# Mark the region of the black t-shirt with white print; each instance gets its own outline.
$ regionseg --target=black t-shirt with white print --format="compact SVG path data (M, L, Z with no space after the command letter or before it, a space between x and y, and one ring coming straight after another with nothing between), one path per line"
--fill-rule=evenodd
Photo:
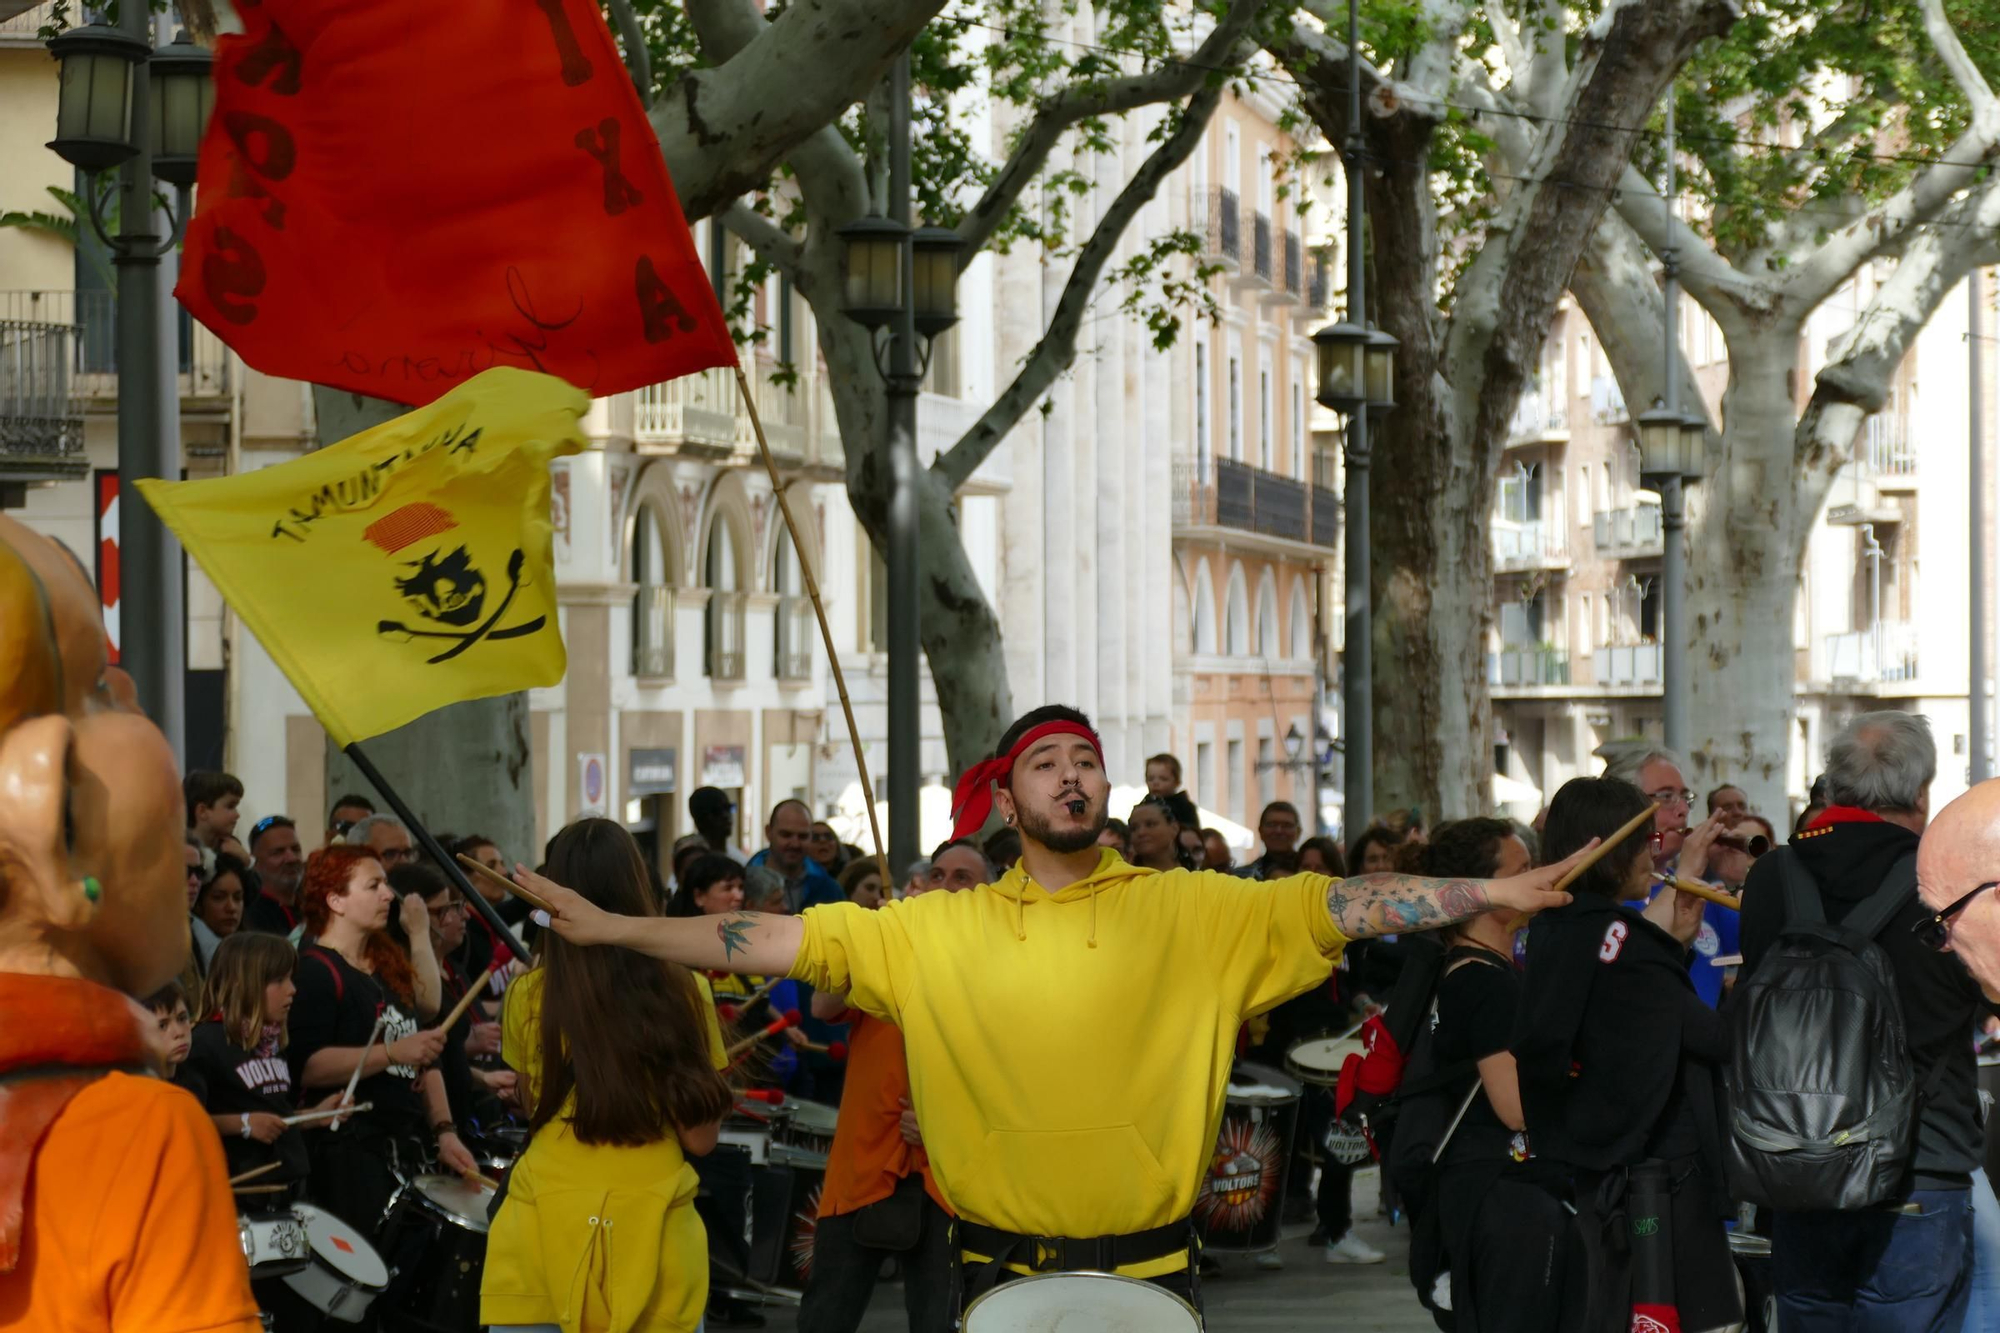
M287 1117L296 1111L291 1069L283 1053L246 1050L230 1042L220 1021L209 1020L195 1027L188 1057L176 1072L175 1082L192 1093L212 1116L236 1116L257 1112ZM285 1165L270 1174L272 1184L305 1179L308 1169L306 1146L299 1128L290 1126L270 1146L245 1138L233 1128L223 1130L225 1154L232 1176L281 1158Z
M297 989L290 1014L287 1056L295 1083L305 1098L313 1101L340 1088L305 1089L303 1073L312 1055L325 1048L361 1048L367 1045L378 1014L385 1020L376 1041L384 1046L420 1030L413 1011L372 976L353 967L335 951L318 945L302 947L294 978ZM418 1135L424 1130L422 1102L414 1084L421 1071L412 1066L392 1064L376 1074L362 1078L355 1089L356 1103L372 1103L372 1110L350 1122L353 1126L395 1136Z

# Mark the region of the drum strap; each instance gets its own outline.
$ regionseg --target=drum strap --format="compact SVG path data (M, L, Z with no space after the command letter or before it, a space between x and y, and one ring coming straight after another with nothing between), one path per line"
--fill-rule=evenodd
M1119 1268L1156 1260L1189 1249L1192 1224L1190 1218L1140 1232L1084 1239L1023 1235L958 1219L956 1226L956 1243L961 1250L989 1256L993 1266L1018 1263L1037 1273L1081 1271L1115 1272Z

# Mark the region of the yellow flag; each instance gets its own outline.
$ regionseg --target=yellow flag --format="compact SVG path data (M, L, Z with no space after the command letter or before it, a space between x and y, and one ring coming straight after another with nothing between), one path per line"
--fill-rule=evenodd
M445 705L558 682L566 669L552 565L549 463L586 446L578 423L590 396L559 379L514 368L495 367L424 407L297 460L225 478L183 482L140 480L137 487L273 657L339 745L378 735Z

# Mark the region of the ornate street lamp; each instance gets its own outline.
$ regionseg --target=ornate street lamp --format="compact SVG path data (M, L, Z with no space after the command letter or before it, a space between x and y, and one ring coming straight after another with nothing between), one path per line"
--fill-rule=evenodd
M910 236L910 229L886 218L869 214L836 230L844 246L841 312L872 331L886 326L902 312L906 300L902 284L902 261Z
M199 149L215 100L210 52L189 41L185 32L180 32L173 42L154 52L148 64L151 145L154 176L184 189L194 186Z
M76 168L93 175L130 160L139 150L131 132L134 70L152 54L149 44L116 28L96 24L65 30L47 44L60 65L57 133L47 146Z

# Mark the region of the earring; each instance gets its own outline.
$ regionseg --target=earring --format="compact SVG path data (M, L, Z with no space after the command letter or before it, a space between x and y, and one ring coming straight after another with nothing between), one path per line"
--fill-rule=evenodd
M82 888L85 899L94 906L100 901L102 894L102 888L100 882L94 877L86 876L82 883Z

